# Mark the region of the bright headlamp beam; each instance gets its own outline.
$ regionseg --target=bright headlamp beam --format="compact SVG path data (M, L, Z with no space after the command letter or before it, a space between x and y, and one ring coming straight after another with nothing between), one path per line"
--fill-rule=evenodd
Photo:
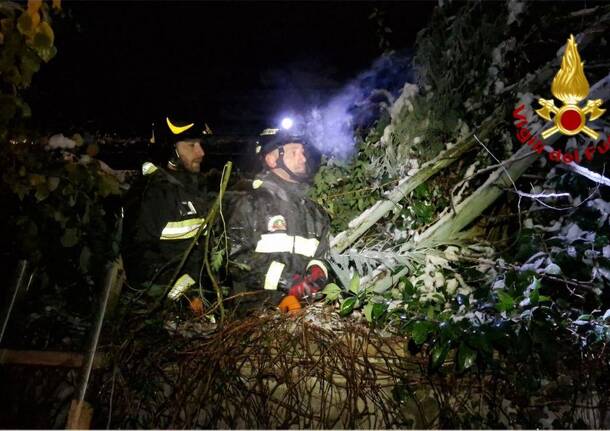
M293 121L291 118L287 117L283 119L282 118L281 124L282 128L287 130L291 128L293 125Z

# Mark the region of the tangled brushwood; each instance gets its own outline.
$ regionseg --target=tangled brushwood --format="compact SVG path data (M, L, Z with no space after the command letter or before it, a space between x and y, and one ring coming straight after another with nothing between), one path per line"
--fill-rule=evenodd
M603 423L608 401L607 391L600 390L608 375L608 357L604 350L580 352L571 344L561 351L561 360L546 369L543 359L537 356L506 359L496 352L492 366L474 373L455 373L456 358L448 358L439 370L430 373L431 352L425 348L415 352L405 337L339 317L327 307L317 305L296 316L287 316L271 311L242 320L232 321L211 334L193 330L196 321L181 322L179 330L152 331L150 325L117 353L113 372L99 378L101 383L96 427L129 428L205 428L209 429L236 428L401 428L550 426L554 427L599 426ZM539 395L531 398L531 389Z

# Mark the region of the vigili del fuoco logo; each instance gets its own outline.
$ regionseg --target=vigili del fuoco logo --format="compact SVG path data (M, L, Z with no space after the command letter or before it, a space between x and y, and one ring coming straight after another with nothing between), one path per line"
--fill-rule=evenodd
M541 107L535 111L540 117L548 121L553 121L554 125L541 133L543 141L556 133L560 133L567 136L572 136L583 133L596 142L599 138L599 133L588 126L586 122L598 119L604 114L605 110L600 108L603 99L587 100L582 109L579 105L589 94L589 84L584 73L584 64L581 60L573 34L568 41L562 60L560 69L554 77L551 87L551 91L554 97L562 102L562 106L556 106L554 98L549 100L541 98L537 101ZM523 103L513 111L513 116L517 121L517 139L523 144L529 145L535 152L542 153L545 144L525 127L527 123L526 117L521 112L524 108ZM573 161L580 162L580 155L578 147L571 153L566 152L562 154L560 148L550 152L548 156L550 161L569 163ZM603 154L610 149L610 137L602 143L588 145L584 152L584 159L591 161L596 152Z

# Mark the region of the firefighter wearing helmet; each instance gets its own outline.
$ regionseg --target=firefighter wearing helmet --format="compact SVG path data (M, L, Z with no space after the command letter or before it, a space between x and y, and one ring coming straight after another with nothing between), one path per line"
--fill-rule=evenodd
M235 292L258 291L258 294L244 295L240 304L246 308L259 305L263 302L272 303L279 306L282 311L292 311L301 308L301 303L314 298L317 292L326 285L329 275L326 259L329 249L330 219L320 206L307 197L308 186L307 182L311 173L307 150L308 142L305 136L280 129L267 129L261 134L257 150L264 169L252 182L251 191L237 199L229 223L229 237L231 245L231 261L237 264L232 270Z
M205 123L182 122L166 117L154 125L152 143L165 153L166 166L158 166L150 162L143 163L142 176L130 191L126 202L122 249L127 276L131 283L143 284L148 283L161 285L168 284L188 247L203 225L212 199L208 197L205 181L200 173L205 154L204 147L205 138L212 133ZM201 247L195 245L168 294L169 299L177 299L190 288L198 284L203 255Z

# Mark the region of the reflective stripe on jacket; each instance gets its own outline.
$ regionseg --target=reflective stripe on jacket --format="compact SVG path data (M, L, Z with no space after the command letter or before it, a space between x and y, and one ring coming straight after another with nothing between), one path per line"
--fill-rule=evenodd
M145 163L144 176L138 180L143 183L132 192L138 194L133 201L137 203L126 210L122 246L122 251L126 266L127 277L131 281L141 283L155 279L156 284L166 283L173 273L183 254L200 228L205 226L205 219L210 203L205 185L200 175L183 171L168 171ZM198 280L203 257L201 247L194 247L180 275L188 274L192 280Z
M234 283L237 291L255 290L260 289L285 291L291 286L295 275L303 275L312 262L320 266L327 273L325 259L329 251L329 239L330 221L328 216L322 208L306 196L308 185L286 182L268 171L256 177L252 184L252 191L245 194L236 200L228 225L231 250L231 260L236 263L232 271Z

